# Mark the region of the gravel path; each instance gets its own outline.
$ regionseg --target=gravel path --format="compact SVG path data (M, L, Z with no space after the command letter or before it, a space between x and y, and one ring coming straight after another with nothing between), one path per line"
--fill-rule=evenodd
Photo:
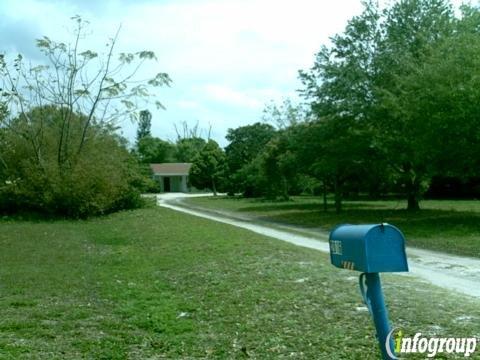
M243 228L267 236L301 246L329 253L328 233L275 223L258 222L255 218L217 210L209 210L193 206L181 200L182 198L196 196L208 196L212 194L193 194L167 193L156 196L158 205L167 208L193 215ZM410 271L408 276L416 276L438 286L471 296L480 298L480 259L464 257L415 248L407 247L408 260Z

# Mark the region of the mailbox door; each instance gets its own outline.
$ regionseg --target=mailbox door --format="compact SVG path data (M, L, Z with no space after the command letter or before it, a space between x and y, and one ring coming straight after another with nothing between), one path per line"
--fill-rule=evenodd
M378 225L371 228L366 236L367 267L366 272L399 272L408 271L408 267L405 249L405 242L403 234L395 227L388 224Z

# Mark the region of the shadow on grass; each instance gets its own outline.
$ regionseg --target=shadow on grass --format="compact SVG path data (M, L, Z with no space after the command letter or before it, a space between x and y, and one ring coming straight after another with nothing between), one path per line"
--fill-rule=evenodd
M282 212L269 215L261 216L260 219L278 223L285 223L310 228L317 228L330 232L337 224L346 224L377 223L386 222L396 226L403 232L406 237L408 245L417 247L449 252L465 256L480 257L480 214L469 212L463 212L439 210L423 210L416 212L411 212L404 210L372 210L348 209L338 215L332 211L327 212L319 211L306 211Z
M276 203L269 201L264 201L263 203L267 205L246 206L238 209L238 211L245 212L263 212L280 211L284 210L289 211L293 210L302 211L323 211L324 208L322 203L314 202L310 203L300 202L296 202L293 200L286 202L285 201ZM346 205L345 209L369 209L388 208L388 205L377 204L357 203L353 203ZM330 203L327 206L328 211L335 211L335 206ZM257 203L262 205L262 202Z
M442 251L469 256L480 257L480 210L466 210L459 207L455 208L455 204L437 204L432 203L428 206L439 206L439 208L429 208L418 211L406 211L405 206L405 201L396 199L382 202L345 201L343 211L337 214L331 201L329 202L328 211L324 212L322 200L318 198L294 198L290 201L274 202L262 199L249 199L239 198L238 202L234 200L230 202L224 197L225 202L218 201L218 208L229 207L222 204L235 204L234 211L248 213L259 220L264 220L280 224L286 224L325 231L329 231L339 224L381 223L386 222L396 226L406 235L408 245ZM445 208L446 205L451 205L451 208Z
M328 211L323 211L323 205L318 203L293 203L271 204L260 206L250 206L242 207L237 211L246 212L262 213L261 218L311 227L321 227L327 230L340 223L375 223L388 222L397 226L407 233L411 232L415 234L430 237L441 232L455 233L459 235L467 235L480 234L480 213L461 211L427 209L413 212L402 209L389 209L387 205L358 203L345 205L344 210L340 214L334 211L333 206L329 206Z

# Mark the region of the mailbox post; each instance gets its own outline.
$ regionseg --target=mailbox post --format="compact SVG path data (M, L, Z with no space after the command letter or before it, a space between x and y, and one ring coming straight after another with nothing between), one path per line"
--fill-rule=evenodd
M383 293L381 286L380 277L378 273L365 273L367 290L364 299L369 310L372 315L376 330L379 344L383 359L391 359L386 349L387 343L387 338L390 328L388 317L388 312L385 303ZM394 346L393 339L389 339L390 354L394 354Z
M362 296L373 318L383 359L387 360L391 359L389 354L394 354L393 340L391 338L387 350L387 338L390 331L390 327L379 275L380 272L399 272L408 271L408 267L405 249L405 240L403 234L394 226L387 224L376 224L372 225L339 225L330 234L329 238L331 262L336 267L363 272L359 279Z

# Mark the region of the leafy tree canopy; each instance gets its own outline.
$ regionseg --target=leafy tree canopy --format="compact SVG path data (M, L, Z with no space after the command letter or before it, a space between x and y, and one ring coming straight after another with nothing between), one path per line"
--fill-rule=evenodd
M139 119L136 138L136 142L138 146L138 144L142 138L149 136L151 136L151 125L152 115L149 110L142 110L139 114Z
M216 197L217 193L217 189L221 188L223 184L222 183L225 171L225 155L223 151L215 141L209 140L193 160L189 178L192 185L199 189L211 189Z
M57 42L45 36L37 41L37 46L44 55L44 63L32 65L20 55L13 58L0 54L0 140L0 207L4 209L31 209L74 216L87 216L132 206L141 186L136 165L126 150L125 143L115 132L120 120L126 116L135 119L138 109L136 104L153 102L159 107L163 107L155 98L154 88L169 85L171 81L167 74L159 73L144 81L135 78L138 71L147 61L155 60L155 54L150 51L141 51L134 53L115 53L120 28L108 42L103 53L84 48L88 23L77 16L72 19L74 23L73 38L70 43Z

